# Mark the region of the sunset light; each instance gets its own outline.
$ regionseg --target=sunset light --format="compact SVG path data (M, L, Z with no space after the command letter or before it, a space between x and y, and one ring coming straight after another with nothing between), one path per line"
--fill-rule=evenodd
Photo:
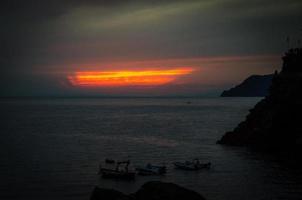
M194 70L191 68L176 68L178 69L160 70L140 70L126 71L128 70L122 71L92 71L74 72L76 73L67 77L70 82L73 86L88 87L104 87L127 86L157 86L166 84L171 82L175 80L179 76L191 74Z

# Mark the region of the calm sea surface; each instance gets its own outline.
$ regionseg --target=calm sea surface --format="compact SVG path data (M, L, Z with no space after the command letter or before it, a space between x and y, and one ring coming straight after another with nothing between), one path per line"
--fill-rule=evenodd
M39 200L43 199L60 200L68 200L89 199L90 194L95 185L117 189L127 193L133 192L146 181L159 180L176 183L199 192L210 200L217 200L230 199L236 200L273 199L302 199L302 168L290 168L273 157L251 152L243 148L226 147L215 144L216 140L243 120L249 109L253 107L260 98L198 98L194 99L176 98L163 99L143 98L122 98L106 99L8 99L0 100L0 199L9 200L14 199ZM97 176L98 164L106 158L122 159L131 159L133 166L149 163L159 164L164 163L168 166L168 174L162 177L137 177L136 181L131 182L102 180ZM172 162L186 160L198 157L206 162L211 160L213 169L196 172L181 171L173 169Z

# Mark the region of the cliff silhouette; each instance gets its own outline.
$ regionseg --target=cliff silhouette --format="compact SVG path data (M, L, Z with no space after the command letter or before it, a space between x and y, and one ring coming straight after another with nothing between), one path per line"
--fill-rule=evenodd
M221 95L221 97L262 97L267 95L268 94L272 79L274 75L275 74L269 74L267 75L253 75L244 80L243 82L236 86L228 90L223 91Z
M280 152L293 149L301 151L302 143L302 63L302 48L297 48L291 49L283 55L283 65L280 73L275 72L268 95L251 109L245 120L238 125L234 130L225 134L217 143L221 144L257 147Z

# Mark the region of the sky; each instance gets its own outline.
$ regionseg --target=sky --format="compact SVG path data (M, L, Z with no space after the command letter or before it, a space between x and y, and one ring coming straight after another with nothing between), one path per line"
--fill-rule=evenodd
M138 95L149 96L178 95L218 95L221 91L238 83L252 74L269 74L281 68L281 56L288 47L296 45L298 39L302 34L302 0L256 0L252 1L232 0L114 0L2 0L0 4L0 20L1 24L0 35L0 96L75 96L98 95L102 96L119 95L125 96ZM286 37L290 37L290 45L286 43Z

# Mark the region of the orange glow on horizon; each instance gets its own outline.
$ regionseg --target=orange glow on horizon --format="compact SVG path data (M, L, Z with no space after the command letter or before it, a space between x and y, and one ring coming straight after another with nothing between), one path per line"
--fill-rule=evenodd
M105 87L128 86L157 86L166 84L171 82L175 80L179 76L191 74L194 70L191 68L176 68L178 69L158 70L140 70L126 71L128 70L122 71L97 71L75 72L74 74L67 77L70 82L73 86L88 87Z

